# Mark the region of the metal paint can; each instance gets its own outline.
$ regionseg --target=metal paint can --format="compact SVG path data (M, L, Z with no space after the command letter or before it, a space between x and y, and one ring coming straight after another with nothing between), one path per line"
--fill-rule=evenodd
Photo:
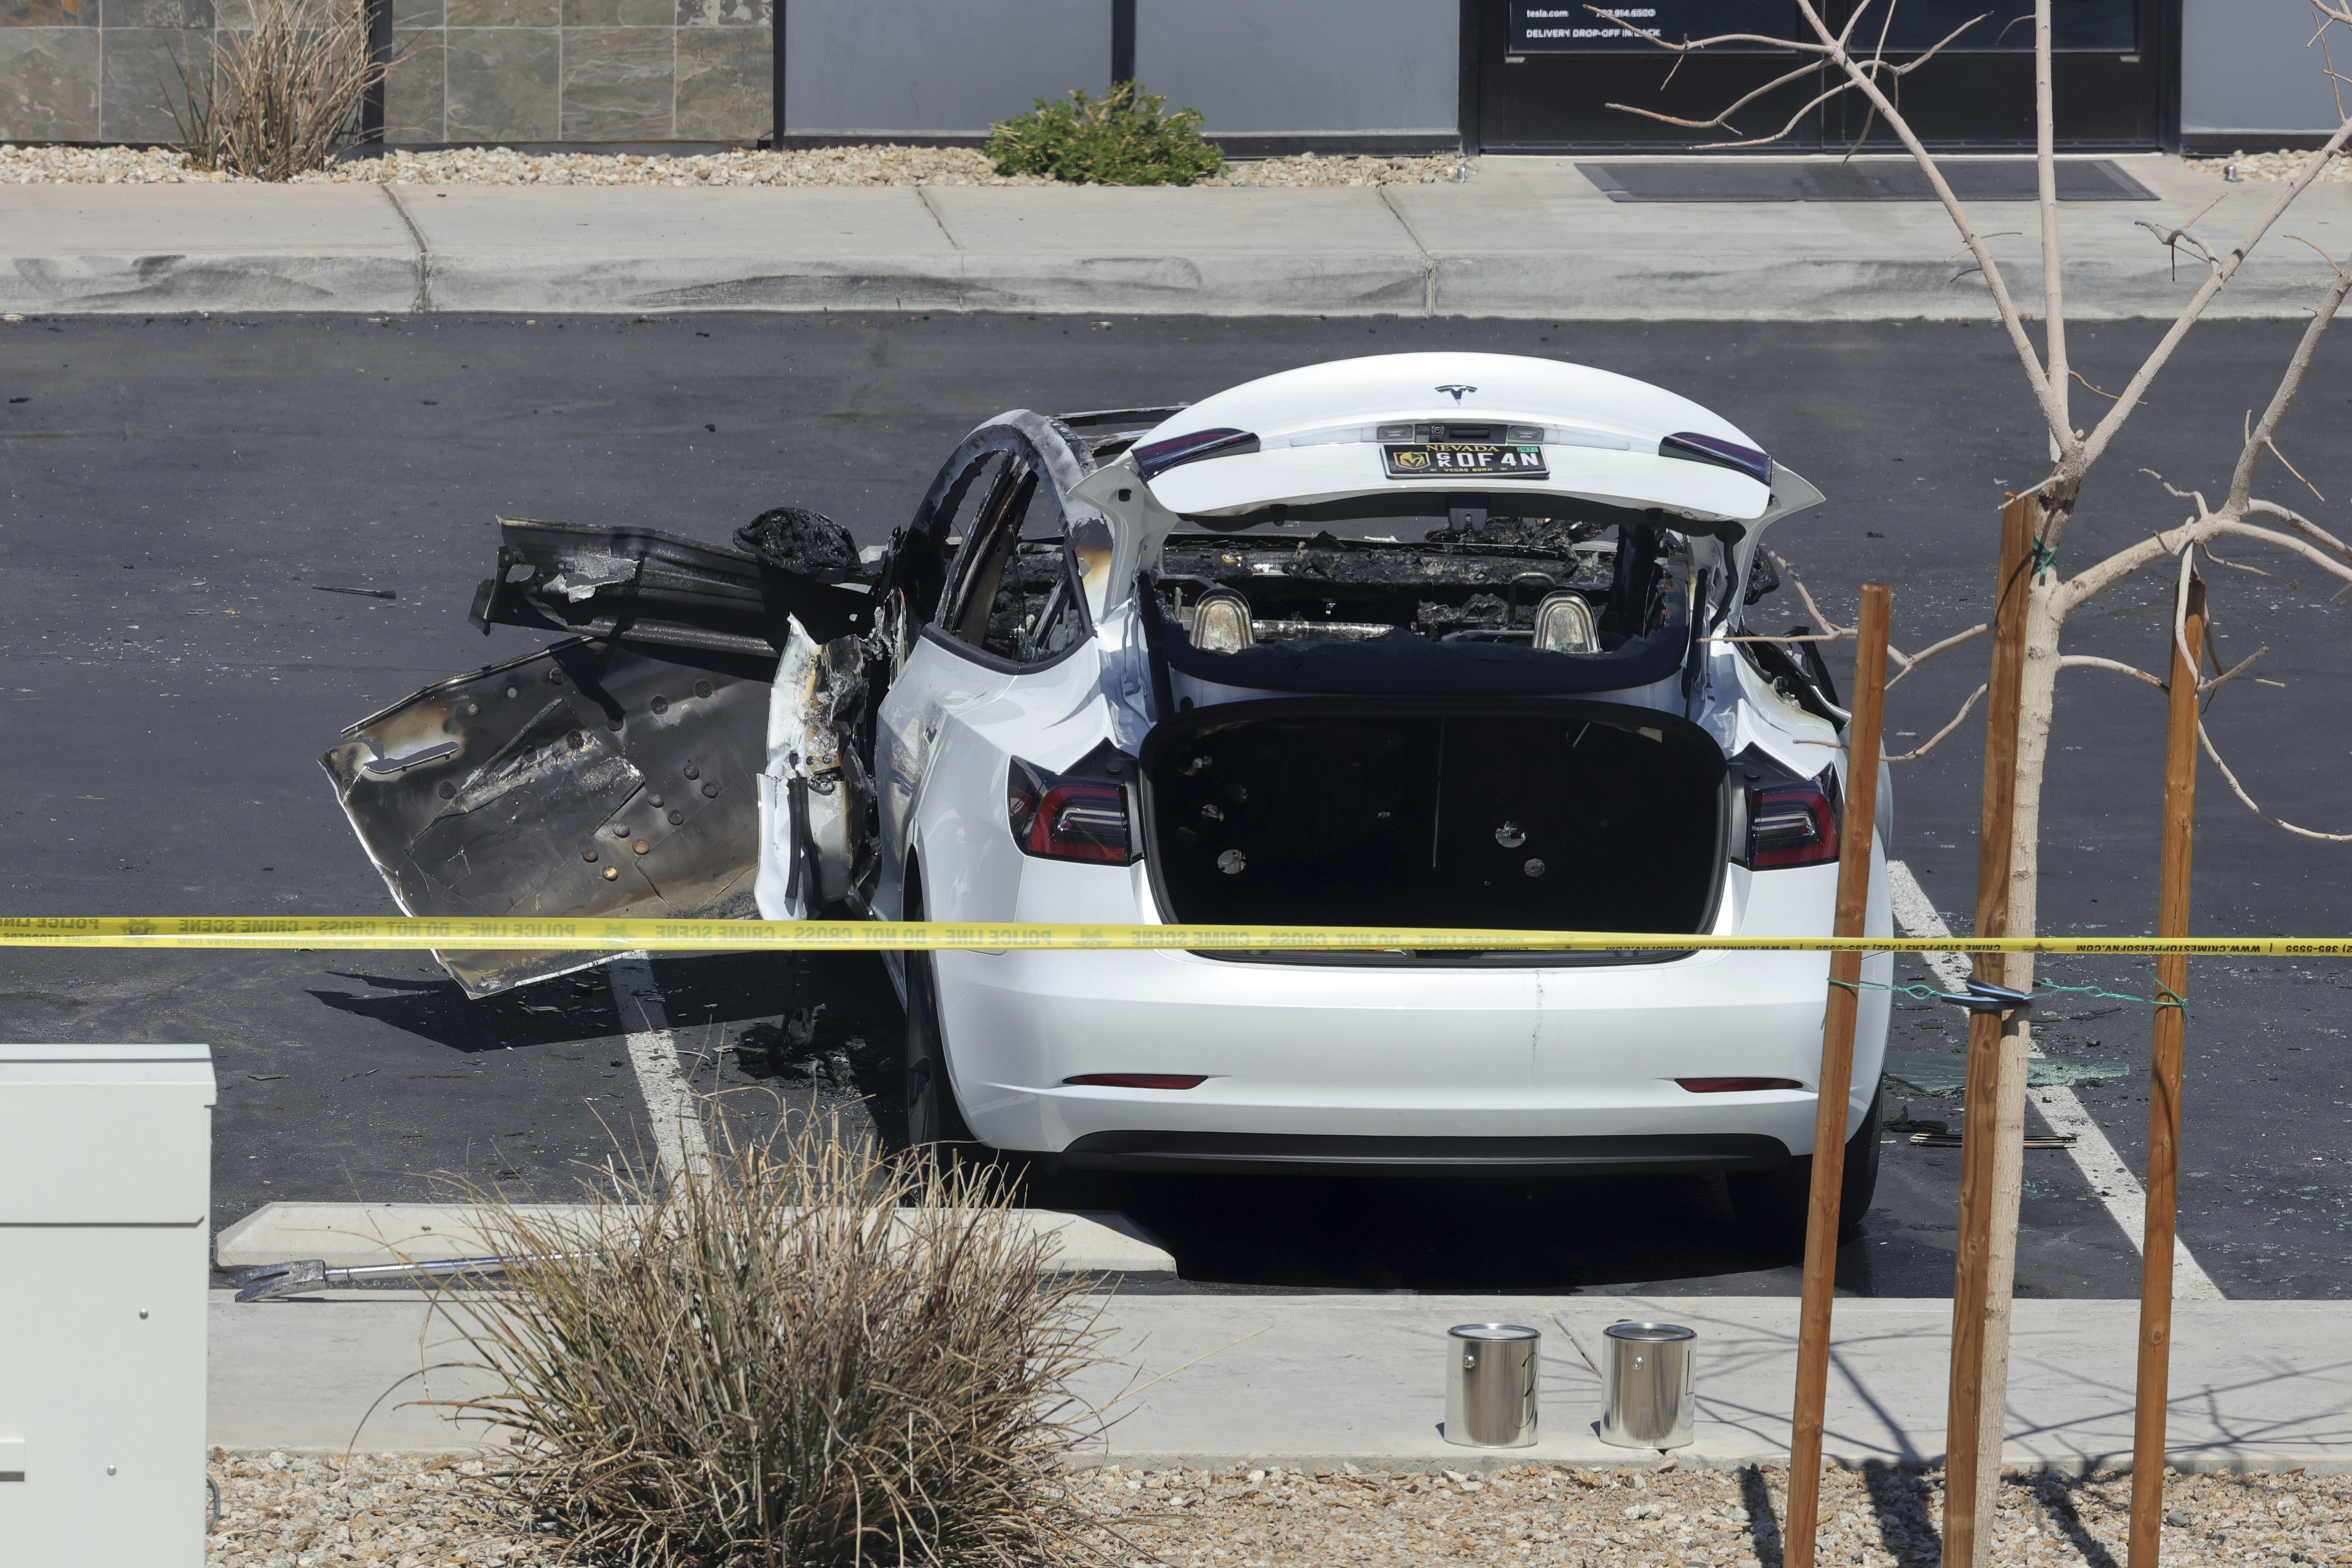
M1664 1450L1687 1446L1694 1441L1695 1394L1693 1381L1694 1330L1675 1325L1627 1321L1604 1329L1603 1410L1598 1435L1603 1442L1621 1447Z
M1475 1447L1505 1448L1532 1446L1537 1440L1540 1333L1536 1329L1507 1323L1472 1323L1449 1329L1446 1414L1444 1435L1448 1443Z

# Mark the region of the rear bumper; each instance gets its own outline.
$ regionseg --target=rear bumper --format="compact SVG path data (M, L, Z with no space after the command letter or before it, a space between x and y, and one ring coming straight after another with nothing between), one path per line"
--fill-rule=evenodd
M1167 1170L1720 1170L1811 1152L1827 974L1826 955L1709 952L1675 962L1618 967L1391 970L1224 963L1179 952L941 952L937 966L950 1071L966 1119L982 1142L1098 1167ZM1856 1046L1849 1133L1876 1089L1887 1023L1887 994L1865 990ZM1204 1074L1199 1087L1178 1091L1068 1085L1070 1076L1118 1072ZM1681 1089L1678 1078L1790 1078L1806 1088L1702 1095ZM1891 961L1865 960L1865 979L1885 983Z
M1449 1174L1467 1177L1582 1173L1658 1174L1764 1168L1785 1162L1790 1151L1776 1137L1742 1133L1558 1137L1405 1137L1117 1131L1086 1134L1062 1151L1058 1163L1070 1169L1193 1173L1287 1173L1329 1175Z

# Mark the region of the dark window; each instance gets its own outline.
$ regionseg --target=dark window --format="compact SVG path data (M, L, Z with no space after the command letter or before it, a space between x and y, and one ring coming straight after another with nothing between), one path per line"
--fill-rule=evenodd
M976 510L955 565L953 591L940 626L951 637L998 658L1024 664L1041 663L1063 652L1084 634L1087 623L1060 520L1051 505L1032 508L1040 484L1036 473L1018 461L1004 464ZM977 479L967 495L982 493Z
M1927 50L1973 21L1946 47L1950 50L2030 53L2034 46L2033 6L2030 0L1998 0L1990 5L1979 0L1901 0L1888 22L1885 42L1888 53ZM2137 48L2137 0L2053 0L2053 42L2054 49L2128 52ZM1873 18L1866 18L1863 28L1874 32Z
M1643 32L1675 43L1734 34L1794 38L1812 36L1801 28L1795 5L1780 0L1654 0L1640 5L1603 5L1599 15L1581 0L1511 0L1506 49L1514 55L1624 52L1660 56L1664 53ZM1769 47L1743 41L1712 45L1709 55L1768 50ZM1915 2L1901 0L1898 9Z

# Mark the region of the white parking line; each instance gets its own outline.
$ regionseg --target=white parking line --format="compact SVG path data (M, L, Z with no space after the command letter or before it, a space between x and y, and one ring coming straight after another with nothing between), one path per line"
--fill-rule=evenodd
M2053 1085L2031 1090L2045 1121L2058 1133L2073 1133L2076 1140L2068 1151L2085 1180L2132 1243L2137 1253L2143 1247L2146 1218L2146 1191L2070 1087ZM1921 938L1945 938L1953 934L1904 861L1888 860L1890 891L1895 922L1906 935ZM2175 1235L2174 1294L2175 1300L2221 1300L2226 1298ZM1961 952L1940 952L1923 956L1948 990L1964 989L1973 966Z
M615 1009L625 1031L628 1052L649 1116L658 1164L664 1177L672 1179L709 1164L709 1150L694 1094L678 1068L677 1049L647 954L633 953L617 958L606 967Z

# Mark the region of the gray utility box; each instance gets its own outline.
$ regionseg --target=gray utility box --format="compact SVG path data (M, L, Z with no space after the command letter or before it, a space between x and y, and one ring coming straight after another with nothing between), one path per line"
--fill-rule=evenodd
M113 1568L200 1568L205 1559L206 1359L211 1114L216 1095L209 1047L201 1045L60 1046L0 1044L0 1562Z

